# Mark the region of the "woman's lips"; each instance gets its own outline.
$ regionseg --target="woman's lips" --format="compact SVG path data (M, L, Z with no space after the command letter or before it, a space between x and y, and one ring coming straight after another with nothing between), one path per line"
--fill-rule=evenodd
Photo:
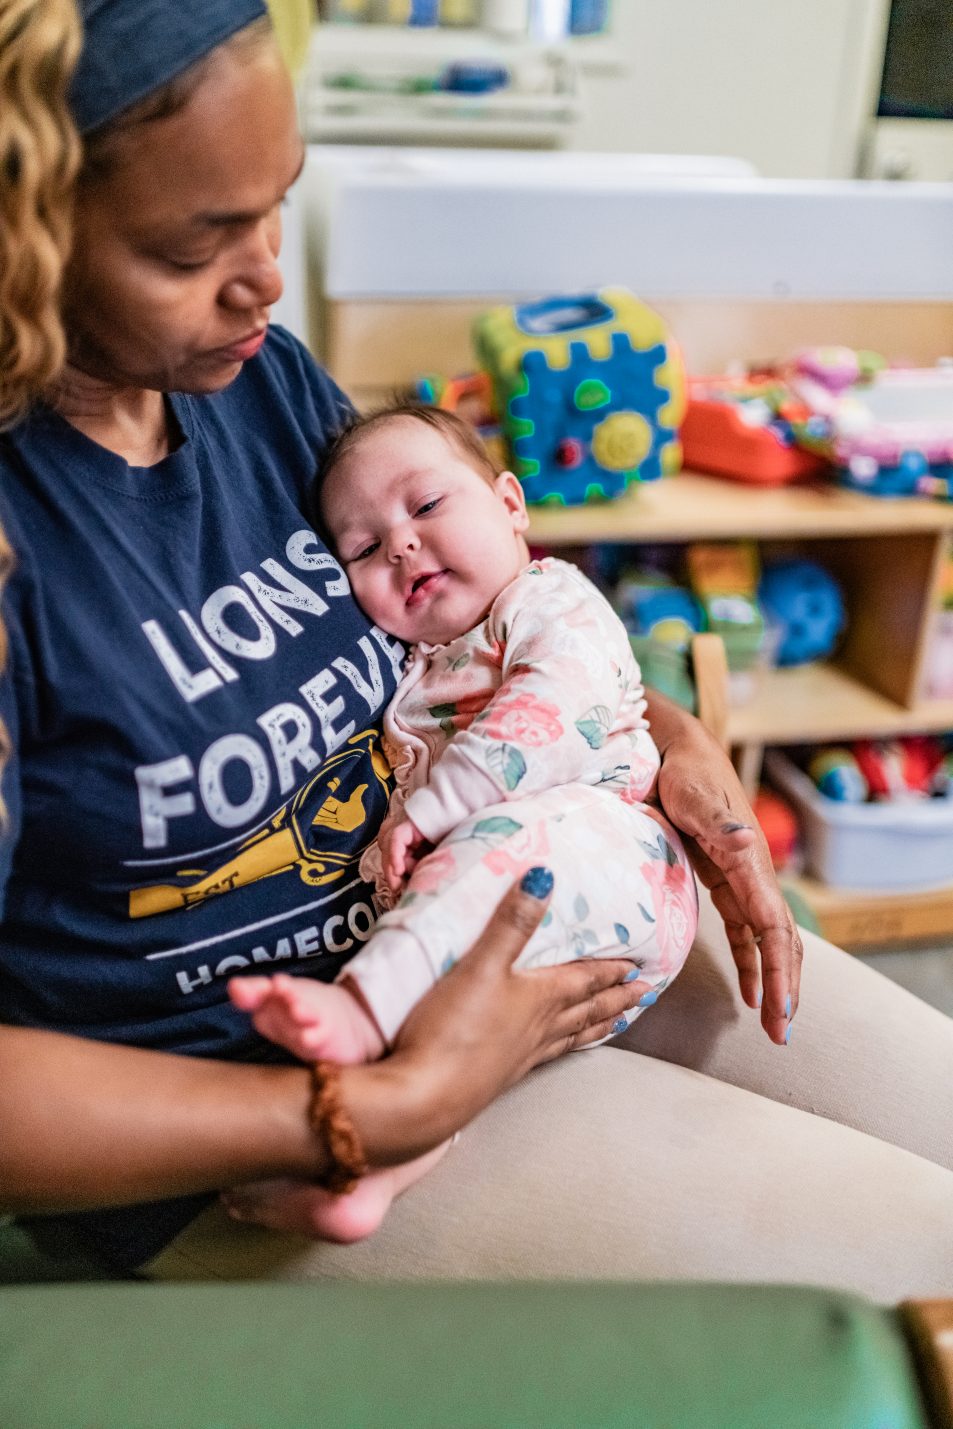
M424 574L416 577L406 598L405 604L408 609L422 604L430 599L448 575L448 571L444 569Z
M218 350L223 357L229 361L243 362L248 360L258 352L264 342L267 332L267 327L227 347Z

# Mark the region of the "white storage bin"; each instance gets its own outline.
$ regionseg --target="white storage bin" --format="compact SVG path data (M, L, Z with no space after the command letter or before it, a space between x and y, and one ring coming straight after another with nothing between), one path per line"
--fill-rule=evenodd
M807 870L825 883L845 888L886 892L953 884L953 799L929 799L907 803L845 804L823 797L809 777L781 753L774 751L765 756L765 770L774 786L788 798L799 814Z

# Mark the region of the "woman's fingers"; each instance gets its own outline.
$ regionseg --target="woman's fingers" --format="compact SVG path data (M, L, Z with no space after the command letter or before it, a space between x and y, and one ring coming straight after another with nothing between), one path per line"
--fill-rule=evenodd
M652 991L649 983L635 980L631 960L591 958L531 971L523 975L545 981L555 1011L548 1045L542 1055L546 1060L572 1048L625 1029L623 1013L637 1005L642 996ZM534 866L506 893L493 918L468 955L493 968L511 965L532 937L546 913L553 888L553 875L546 867Z
M710 757L689 767L674 754L668 751L659 777L662 806L672 822L688 836L688 854L701 881L710 889L714 905L722 918L737 968L742 996L750 1007L761 1006L761 1022L771 1041L783 1045L790 1037L790 1021L797 1009L802 947L794 922L777 882L766 844L732 766L722 751L711 745Z
M772 1040L780 1044L789 1042L791 1034L791 1023L797 1011L799 996L800 970L803 957L803 944L793 919L789 914L785 923L766 932L761 940L761 955L764 996L762 1008L762 1024Z
M741 846L730 838L714 832L711 838L696 836L697 855L692 859L701 880L709 887L715 907L723 920L738 972L742 995L748 1006L757 1007L760 990L761 1022L770 1039L781 1046L790 1039L790 1023L797 1010L803 947L792 916L777 883L763 838L759 832Z
M564 1006L554 1027L552 1039L544 1059L549 1060L580 1047L623 1032L630 1026L627 1014L639 1005L643 998L656 1000L652 983L637 977L631 961L619 959L592 959L563 965L558 970L546 969L546 976L553 977L557 973L562 982L561 996Z
M558 966L523 968L513 965L545 917L554 881L548 868L533 867L505 895L475 944L414 1008L398 1033L393 1054L379 1065L383 1074L407 1076L407 1067L416 1068L415 1138L407 1150L417 1155L452 1133L533 1067L570 1048L610 1034L621 1017L639 999L624 980L634 972L630 960L590 960ZM380 1131L380 1163L403 1160L389 1124Z
M262 1181L233 1188L221 1195L221 1201L230 1216L236 1220L255 1224L265 1229L310 1235L314 1234L315 1209L327 1202L327 1193L320 1188L298 1180L280 1178L268 1181Z

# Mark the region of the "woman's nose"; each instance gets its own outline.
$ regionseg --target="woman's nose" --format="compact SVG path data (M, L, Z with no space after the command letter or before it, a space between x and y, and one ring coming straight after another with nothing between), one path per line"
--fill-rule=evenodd
M236 310L268 308L278 301L283 290L283 279L277 262L280 249L280 228L276 229L274 222L263 222L244 252L239 270L227 283L222 292L222 300L226 306Z

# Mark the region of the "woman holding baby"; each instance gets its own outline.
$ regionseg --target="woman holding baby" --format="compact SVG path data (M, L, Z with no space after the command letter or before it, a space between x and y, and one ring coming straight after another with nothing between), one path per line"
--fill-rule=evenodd
M953 1220L953 1102L953 1037L947 1020L812 938L797 1022L801 947L729 761L694 721L651 693L646 714L661 758L657 796L706 889L698 939L677 982L621 1038L571 1059L561 1052L605 1038L632 1003L631 963L622 958L513 969L549 906L545 889L514 887L467 954L409 1013L387 1057L317 1081L309 1068L282 1060L227 998L228 978L264 970L332 978L373 936L373 912L357 864L384 814L389 789L376 735L400 670L400 647L356 607L339 563L315 532L305 506L315 461L347 418L347 400L293 339L267 325L279 288L280 206L304 159L291 91L258 0L208 0L197 15L166 0L84 0L84 44L64 103L78 32L66 0L16 0L0 42L0 150L5 162L2 393L10 428L0 440L2 520L17 561L4 600L9 645L0 706L8 733L0 975L0 1207L25 1216L47 1256L80 1256L103 1272L171 1277L402 1276L683 1278L828 1282L886 1298L949 1291ZM343 1172L401 1171L467 1126L466 1135L359 1246L311 1238ZM60 290L52 280L71 216L73 241Z

